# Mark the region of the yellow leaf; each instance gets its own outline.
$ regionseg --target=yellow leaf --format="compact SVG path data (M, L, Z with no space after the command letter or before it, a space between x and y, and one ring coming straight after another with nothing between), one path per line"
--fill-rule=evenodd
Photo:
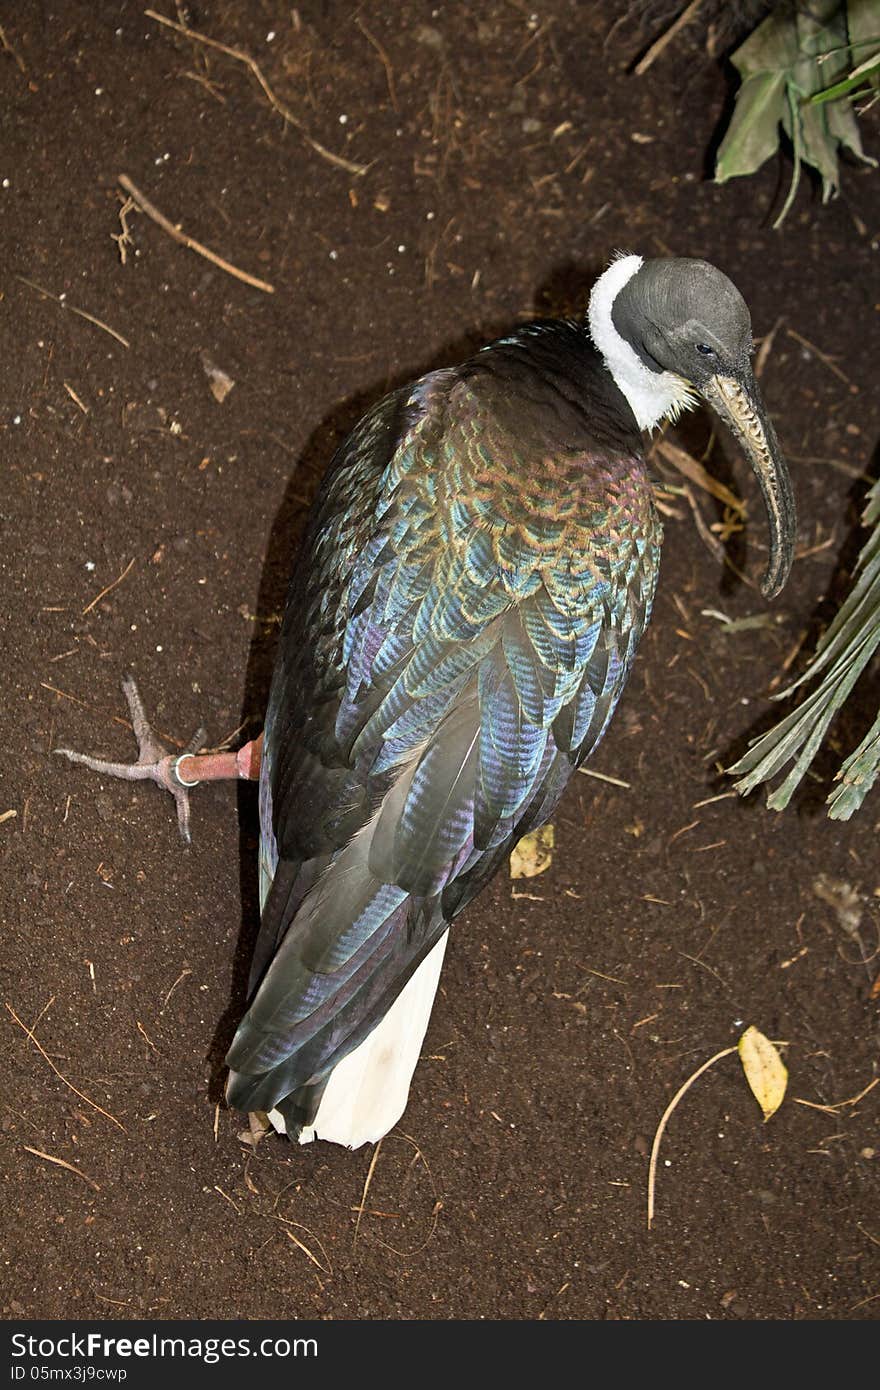
M544 872L550 867L554 845L554 828L552 824L548 824L524 836L515 847L510 856L510 874L513 879L534 877Z
M774 1044L753 1026L749 1026L739 1040L738 1050L747 1081L762 1110L765 1122L774 1114L781 1104L787 1087L788 1072Z

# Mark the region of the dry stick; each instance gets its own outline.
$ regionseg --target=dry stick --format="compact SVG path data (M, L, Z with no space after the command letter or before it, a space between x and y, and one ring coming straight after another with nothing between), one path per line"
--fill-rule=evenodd
M773 346L777 332L784 321L784 317L779 317L770 331L763 339L755 360L754 374L756 379L760 379L762 375Z
M57 303L63 308L86 320L107 333L126 348L130 348L129 341L107 324L89 313L70 304L64 299L25 277L16 274L17 280Z
M89 408L82 400L71 385L65 381L63 385L68 394L71 398L84 414L89 414Z
M677 35L690 21L694 17L701 6L703 0L693 0L666 31L655 42L636 66L634 72L636 76L642 76L650 67Z
M119 234L111 234L111 238L116 242L121 264L125 266L127 259L127 248L133 238L128 223L128 217L131 212L137 211L132 197L126 196L124 200L120 198L120 206L118 214L121 230Z
M822 1104L798 1098L793 1098L793 1102L831 1114L836 1114L836 1112L844 1107L855 1105L877 1085L880 1084L880 1077L873 1080L854 1097L832 1104Z
M120 575L100 592L81 612L81 616L84 616L92 610L98 603L103 598L120 584L126 577L134 565L136 557L133 557L124 570Z
M856 1222L856 1227L875 1245L880 1246L880 1240L869 1232L861 1223Z
M690 1087L706 1070L719 1060L738 1051L737 1045L723 1049L706 1062L682 1085L669 1104L661 1119L654 1137L649 1166L647 1204L647 1227L651 1229L654 1211L654 1193L660 1142L668 1121L679 1102Z
M699 507L697 500L689 486L685 484L683 488L683 492L690 507L694 520L695 526L699 536L718 563L723 563L726 553L724 547L715 535L711 532Z
M133 726L131 722L117 715L112 715L98 706L87 702L46 682L41 681L39 685L58 696L89 710L103 714L114 722L133 732ZM165 742L181 749L184 747L184 742L163 730L156 730Z
M239 269L175 226L159 210L133 183L127 175L121 173L118 177L119 184L131 197L142 212L153 220L169 235L180 244L209 260L227 273L253 287L268 293L274 293L274 286Z
M632 784L629 782L587 767L581 766L578 771L593 778L624 789L631 789Z
M27 70L23 61L19 55L9 42L6 36L4 28L0 25L0 47L11 56L18 67L22 75L27 75Z
M412 1146L415 1152L415 1157L412 1161L411 1166L420 1159L424 1166L430 1182L434 1198L431 1227L424 1241L412 1251L402 1250L378 1237L374 1237L378 1244L398 1255L405 1258L411 1258L421 1253L431 1242L436 1231L443 1204L439 1197L437 1188L432 1172L425 1156L418 1144L412 1137L401 1130L396 1132L396 1136L402 1138Z
M46 682L40 682L40 686L59 696L88 709L93 707L81 699L61 690L58 688Z
M174 21L148 8L144 12L146 16L194 41L216 49L246 66L257 81L271 105L285 121L294 127L314 151L334 165L358 176L366 174L370 166L356 163L333 153L310 135L303 125L275 95L256 61L243 50L229 46Z
M392 106L395 112L400 112L394 84L393 68L387 53L383 47L357 15L354 22L377 53L384 67L387 85Z
M99 1185L78 1168L66 1160L49 1154L27 1145L22 1145L25 1150L41 1159L64 1168L77 1176L89 1185L96 1191L100 1191Z
M362 1192L360 1204L358 1208L353 1241L353 1248L357 1243L360 1226L365 1207L367 1195L382 1146L383 1140L379 1139L371 1159Z
M5 1001L5 1007L17 1025L21 1028L56 1075L66 1086L91 1107L103 1115L119 1128L124 1134L128 1132L119 1120L75 1087L59 1070L34 1035L33 1031L24 1024L10 1004Z
M708 472L699 461L668 439L662 437L657 440L655 448L658 453L681 474L741 516L745 516L746 508L745 502Z
M304 1242L296 1236L292 1230L288 1229L288 1224L296 1223L284 1223L284 1232L287 1236L324 1275L332 1276L332 1269L328 1259L326 1267L322 1264ZM321 1247L326 1259L326 1252L317 1237L313 1237ZM279 1222L284 1222L284 1218L276 1218ZM300 1227L300 1229L306 1230L308 1228Z
M824 353L814 344L793 329L788 328L786 331L787 335L799 343L806 349L813 354L832 372L848 386L853 387L851 379L844 373L828 355Z
M865 1305L880 1298L880 1291L861 1300L852 1306L848 1311L855 1311Z
M188 968L184 968L172 985L166 995L159 1013L163 1014L172 995L179 984L187 977L192 974L192 970Z

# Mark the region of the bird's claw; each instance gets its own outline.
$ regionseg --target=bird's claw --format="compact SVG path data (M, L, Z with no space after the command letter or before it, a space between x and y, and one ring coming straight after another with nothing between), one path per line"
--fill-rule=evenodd
M170 753L156 734L147 716L134 679L130 676L123 679L122 688L127 701L138 746L138 758L134 763L126 764L99 759L62 747L53 751L96 772L126 780L153 780L174 797L180 834L186 843L191 843L189 788L196 784L185 782L180 775L178 765L182 759L198 752L204 745L207 736L205 728L199 728L181 753Z

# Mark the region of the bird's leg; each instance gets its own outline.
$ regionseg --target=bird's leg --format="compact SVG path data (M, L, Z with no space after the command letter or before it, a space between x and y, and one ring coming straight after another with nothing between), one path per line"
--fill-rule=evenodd
M235 752L199 754L207 736L204 728L199 728L182 753L170 753L154 731L147 717L134 678L125 677L122 686L129 708L139 751L136 762L129 764L106 761L63 748L55 749L58 753L97 772L127 780L152 780L174 796L181 836L188 844L191 840L189 790L201 782L232 778L254 780L259 778L262 747L262 734Z

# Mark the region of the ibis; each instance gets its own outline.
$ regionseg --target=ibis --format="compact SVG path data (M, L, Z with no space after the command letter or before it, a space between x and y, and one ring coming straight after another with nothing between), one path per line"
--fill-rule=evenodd
M302 1144L317 1138L355 1147L387 1134L404 1110L435 996L451 924L505 862L520 837L547 822L573 773L594 751L616 708L653 605L662 534L644 453L644 433L704 399L737 437L760 483L770 528L764 596L779 594L792 564L796 522L788 471L751 368L752 332L748 307L728 277L706 261L621 254L596 279L585 320L542 320L523 325L456 366L431 372L374 404L338 450L316 498L294 563L262 736L235 754L168 753L153 733L133 682L125 684L140 750L133 767L59 751L104 773L155 780L175 795L181 828L188 836L190 787L223 776L259 777L261 922L250 975L249 1002L228 1053L227 1102L241 1111L266 1111L276 1128Z

